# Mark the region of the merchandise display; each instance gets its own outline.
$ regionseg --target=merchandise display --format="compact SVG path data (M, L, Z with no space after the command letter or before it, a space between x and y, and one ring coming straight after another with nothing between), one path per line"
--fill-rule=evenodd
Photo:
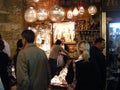
M66 67L62 69L59 75L56 75L52 78L50 83L52 83L50 84L54 86L67 87L67 83L65 79L66 76L68 71L67 67Z

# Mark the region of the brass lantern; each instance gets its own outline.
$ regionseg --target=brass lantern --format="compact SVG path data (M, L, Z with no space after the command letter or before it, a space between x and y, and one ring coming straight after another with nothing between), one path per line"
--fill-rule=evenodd
M95 5L92 5L88 7L88 13L92 15L93 15L97 13L97 9Z
M46 20L48 17L48 11L45 9L39 9L37 13L37 16L38 20Z
M84 14L85 10L83 6L80 6L79 9L79 14Z
M32 0L35 2L39 2L39 0Z
M37 14L36 10L32 7L29 7L25 12L24 17L26 22L31 22L29 23L34 22L37 20Z
M72 10L68 10L67 14L67 18L70 19L74 18L73 17L73 13Z
M76 6L73 11L73 15L76 16L80 13L79 12Z
M54 22L56 22L63 21L65 17L65 12L63 8L59 6L55 5L57 6L52 7L49 12L49 18Z

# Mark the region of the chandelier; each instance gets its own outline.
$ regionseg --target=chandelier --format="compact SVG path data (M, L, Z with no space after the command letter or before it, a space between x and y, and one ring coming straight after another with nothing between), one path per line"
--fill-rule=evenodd
M95 15L97 13L97 9L95 5L90 5L86 11L84 6L82 5L84 4L80 4L82 3L81 1L79 5L74 7L72 11L72 9L68 9L66 12L61 6L56 5L52 7L48 10L44 8L41 8L37 10L33 7L29 7L25 12L24 15L25 21L31 23L37 21L37 20L42 21L49 19L50 20L53 22L59 22L64 20L66 16L67 19L73 19L71 18L75 17L79 15L82 15L87 11L90 15ZM37 3L42 0L32 0L36 3Z

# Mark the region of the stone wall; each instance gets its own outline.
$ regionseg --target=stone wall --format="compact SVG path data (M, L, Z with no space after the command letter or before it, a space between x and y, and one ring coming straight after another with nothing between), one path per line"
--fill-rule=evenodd
M15 52L16 47L16 43L19 38L21 38L21 35L20 35L24 27L23 14L23 7L22 0L0 0L0 33L5 40L9 43L11 51L11 56L13 56Z

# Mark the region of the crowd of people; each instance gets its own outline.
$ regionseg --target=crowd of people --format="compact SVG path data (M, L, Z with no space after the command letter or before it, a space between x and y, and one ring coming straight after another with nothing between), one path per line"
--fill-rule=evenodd
M18 40L16 46L17 46L15 55L14 55L13 59L15 70L16 82L17 90L48 90L48 86L50 85L50 81L55 75L59 75L59 73L64 67L68 66L68 71L65 79L67 80L68 86L70 86L74 80L74 77L76 81L75 90L106 90L106 58L104 54L102 52L105 47L105 41L102 37L96 39L93 46L89 46L91 45L85 40L77 41L76 46L77 51L76 56L79 58L76 60L70 60L69 55L69 49L65 43L64 42L64 38L58 39L56 40L55 44L51 47L49 58L46 55L45 51L39 48L34 44L35 36L34 32L31 30L24 30L21 34L21 39ZM5 41L5 39L4 41L1 35L0 36L0 76L1 82L0 82L3 86L4 90L10 90L10 79L8 71L8 66L11 61L10 56L10 49L5 50L4 52L5 47L8 47L9 47L8 42L6 46ZM58 56L59 56L61 55L60 59L64 61L62 61L58 60ZM5 52L8 50L9 53Z

